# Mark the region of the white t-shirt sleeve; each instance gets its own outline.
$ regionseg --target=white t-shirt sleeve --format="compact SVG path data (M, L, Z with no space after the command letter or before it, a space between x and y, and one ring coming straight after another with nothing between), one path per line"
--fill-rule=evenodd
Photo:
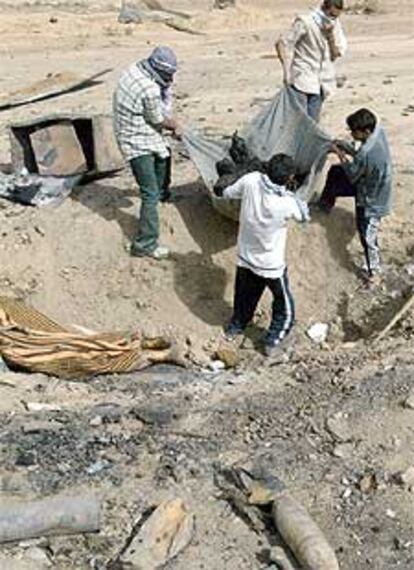
M243 176L231 185L226 188L223 193L223 198L228 199L241 199L245 188L245 176Z
M286 221L292 218L299 222L305 222L309 220L309 210L307 204L303 201L294 196L288 196L285 201L283 209L281 213L282 217Z

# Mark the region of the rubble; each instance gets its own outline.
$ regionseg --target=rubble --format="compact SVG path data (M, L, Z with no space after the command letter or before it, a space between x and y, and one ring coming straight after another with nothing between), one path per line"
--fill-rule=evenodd
M178 498L165 502L158 506L148 519L144 522L137 535L133 537L127 548L120 558L121 562L129 568L137 570L151 570L162 567L169 561L177 556L192 540L195 530L195 518L186 505L181 499Z
M329 325L325 323L315 323L307 330L307 334L312 341L318 344L325 342L327 338L329 329Z

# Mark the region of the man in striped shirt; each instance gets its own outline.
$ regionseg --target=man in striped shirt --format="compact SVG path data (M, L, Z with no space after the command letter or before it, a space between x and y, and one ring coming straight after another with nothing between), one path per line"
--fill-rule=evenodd
M168 172L168 163L170 152L164 133L169 131L177 135L178 125L165 111L169 103L172 82L177 68L177 61L174 53L169 47L156 47L148 58L133 64L121 75L113 98L114 128L119 147L126 161L128 161L140 189L141 205L137 234L131 246L131 256L150 256L156 259L166 258L169 253L167 248L159 245L159 227L158 202L163 198Z
M287 221L292 218L301 222L308 221L308 206L285 188L293 178L295 169L292 157L280 154L273 156L268 165L267 174L256 172L245 175L223 191L218 185L215 189L215 193L225 199L241 199L240 223L238 241L238 255L233 314L225 335L231 339L241 334L252 319L258 303L266 287L270 288L273 298L271 322L265 339L264 348L266 354L270 356L277 350L293 326L295 314L294 300L290 291L285 260L285 252L287 233Z

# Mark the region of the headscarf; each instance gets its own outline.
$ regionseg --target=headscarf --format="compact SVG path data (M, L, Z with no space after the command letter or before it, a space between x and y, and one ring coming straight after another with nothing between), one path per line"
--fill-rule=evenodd
M140 64L150 75L155 82L163 89L167 89L172 83L174 74L177 70L177 59L173 51L169 47L163 46L157 46L152 52L148 58L141 61Z

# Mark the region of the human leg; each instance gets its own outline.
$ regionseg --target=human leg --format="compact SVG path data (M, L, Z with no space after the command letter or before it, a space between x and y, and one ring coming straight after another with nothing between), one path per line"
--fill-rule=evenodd
M159 235L159 219L157 207L160 195L160 187L159 183L161 171L161 166L158 164L156 155L149 154L135 158L130 163L132 171L140 189L141 203L137 233L132 245L131 251L138 255L146 255L150 254L157 248Z
M236 273L234 301L233 314L230 323L226 329L226 333L233 336L242 332L252 319L256 308L265 287L265 279L259 276L246 268L238 266Z
M319 121L321 111L324 98L322 93L316 94L312 94L306 93L293 86L292 87L296 99L299 104L303 109L307 115L317 122Z
M356 209L356 222L361 244L363 248L368 276L371 277L376 273L380 271L380 254L378 240L378 231L380 223L380 218L375 216L366 216L364 208L358 207Z
M274 279L269 279L265 282L272 292L273 297L271 322L265 340L265 347L270 349L279 345L286 337L290 331L294 323L295 315L295 307L293 298L290 290L287 269L280 278Z
M319 122L321 110L323 104L324 98L322 94L307 94L307 113L315 122Z
M355 197L355 188L350 182L343 168L339 165L334 165L329 169L326 182L318 203L319 207L327 213L335 206L336 199L339 197Z
M171 197L171 193L170 188L171 182L172 162L171 149L169 149L169 155L166 159L162 159L165 161L165 166L164 171L160 185L161 191L160 201L165 202L169 201Z

